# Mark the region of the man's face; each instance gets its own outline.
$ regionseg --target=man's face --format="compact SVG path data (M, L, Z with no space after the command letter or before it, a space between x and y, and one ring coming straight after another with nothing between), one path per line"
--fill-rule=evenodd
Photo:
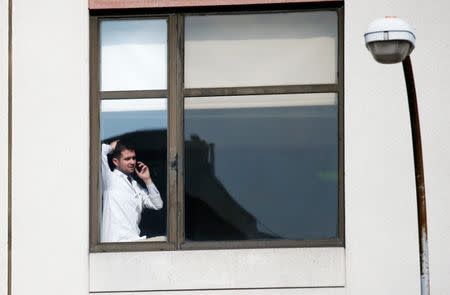
M130 174L134 172L136 164L136 156L135 151L126 149L121 152L121 155L119 159L115 158L112 159L114 164L116 168L117 169L126 174Z

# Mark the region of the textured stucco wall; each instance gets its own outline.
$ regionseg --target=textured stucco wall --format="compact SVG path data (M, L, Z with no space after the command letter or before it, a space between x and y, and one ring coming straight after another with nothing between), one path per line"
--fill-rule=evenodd
M13 61L12 164L13 209L12 214L12 294L86 294L88 281L88 195L89 165L88 161L89 147L88 141L89 95L88 14L87 1L59 1L55 0L33 1L13 0Z
M7 290L7 286L8 252L7 248L8 228L8 157L8 0L0 0L0 85L0 294L6 294Z

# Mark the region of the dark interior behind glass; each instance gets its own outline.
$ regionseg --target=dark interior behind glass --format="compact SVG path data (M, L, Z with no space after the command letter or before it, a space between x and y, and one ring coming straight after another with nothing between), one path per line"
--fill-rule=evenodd
M144 208L140 224L141 236L153 237L166 235L167 203L167 134L167 115L165 110L148 110L146 111L125 111L101 112L101 141L108 143L117 139L121 139L133 143L136 149L137 160L146 163L150 168L151 175L152 179L159 191L164 205L163 210L152 210ZM143 188L145 185L139 177L135 176L133 178L140 183Z

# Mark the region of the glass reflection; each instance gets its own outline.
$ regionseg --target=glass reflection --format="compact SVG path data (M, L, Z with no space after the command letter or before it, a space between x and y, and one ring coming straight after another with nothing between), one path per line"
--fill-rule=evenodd
M105 20L100 22L100 27L101 91L127 90L136 90L167 89L167 21L159 19L137 19L135 20Z
M300 95L287 95L193 98L185 98L185 169L186 239L194 241L274 239L320 239L337 237L338 219L338 136L337 97L333 94L306 94Z
M102 155L108 153L106 163L102 168L102 201L101 236L102 242L147 241L166 241L166 211L167 197L166 188L167 120L167 99L125 99L123 100L103 100L101 104L100 127L102 146ZM111 149L117 139L121 143L129 145L115 158ZM136 156L136 161L133 167L132 156L130 162L120 162L128 160L126 153L133 150ZM146 165L149 171L150 184L146 175L146 169L135 171L142 167L140 162ZM104 173L113 174L112 178Z
M185 23L185 87L190 88L282 85L333 83L337 82L337 13L332 11L315 12L271 13L236 15L216 15L186 16Z

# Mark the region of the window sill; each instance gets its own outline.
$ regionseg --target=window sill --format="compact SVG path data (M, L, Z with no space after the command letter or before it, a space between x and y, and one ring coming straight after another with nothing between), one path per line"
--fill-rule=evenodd
M202 250L193 251L93 253L90 254L90 292L116 292L139 291L170 290L232 289L243 288L330 287L345 287L345 249L341 247L330 247L328 248L299 248L265 249Z

